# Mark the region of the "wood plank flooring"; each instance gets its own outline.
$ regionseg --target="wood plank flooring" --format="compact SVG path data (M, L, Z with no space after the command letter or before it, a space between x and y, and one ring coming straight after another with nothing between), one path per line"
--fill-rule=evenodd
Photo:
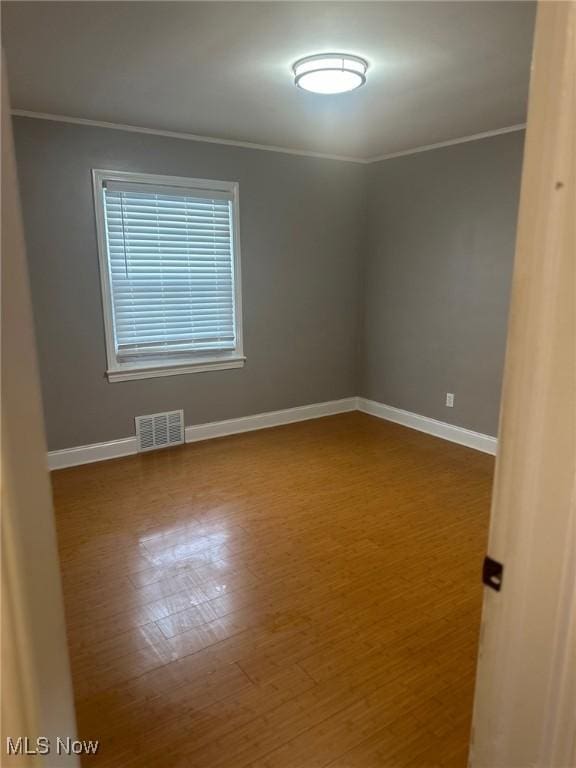
M493 458L359 413L352 413L52 473L75 694L80 737L101 740L98 755L85 758L85 765L107 768L408 768L466 766L481 602L480 568L486 545Z

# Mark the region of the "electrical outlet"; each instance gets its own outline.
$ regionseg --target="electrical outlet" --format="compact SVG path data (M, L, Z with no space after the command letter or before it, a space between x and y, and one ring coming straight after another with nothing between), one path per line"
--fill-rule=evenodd
M449 407L454 407L454 394L452 393L446 393L446 406Z

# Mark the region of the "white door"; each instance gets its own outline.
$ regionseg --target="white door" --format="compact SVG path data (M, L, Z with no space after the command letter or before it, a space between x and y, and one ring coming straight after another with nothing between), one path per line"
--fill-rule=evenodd
M567 768L576 764L576 186L576 1L552 2L542 0L538 7L507 354L488 555L504 565L500 592L485 588L470 765L474 768Z
M1 461L2 513L1 519L2 635L2 715L0 731L0 766L35 766L76 768L79 764L78 756L57 755L57 738L75 737L76 728L65 631L64 616L46 451L23 233L21 220L5 64L2 73L2 160L1 164L2 266L2 424ZM51 752L44 756L10 754L7 739L18 749L18 738L29 738L29 751L35 750L37 737L50 738Z

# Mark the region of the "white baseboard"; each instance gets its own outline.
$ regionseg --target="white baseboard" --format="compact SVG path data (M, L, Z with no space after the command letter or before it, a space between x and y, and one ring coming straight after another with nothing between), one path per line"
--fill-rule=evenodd
M358 410L371 415L453 442L490 454L495 455L497 448L497 438L443 422L390 406L366 398L358 397Z
M424 432L490 454L496 454L497 438L452 425L360 397L352 397L344 399L302 406L233 419L185 427L185 442L188 443L293 423L356 410ZM135 436L122 439L48 452L48 467L53 470L137 454L137 442Z
M228 420L185 427L185 442L187 443L287 424L357 410L357 397L351 397L344 399L319 403L259 414ZM137 453L137 442L135 436L122 439L48 452L48 465L50 470L54 470L131 455Z
M296 422L357 410L357 397L353 397L344 399L302 406L233 419L185 427L185 441L188 443L240 433L274 427Z
M121 457L137 453L137 441L135 436L116 440L48 452L48 464L49 470L54 470Z

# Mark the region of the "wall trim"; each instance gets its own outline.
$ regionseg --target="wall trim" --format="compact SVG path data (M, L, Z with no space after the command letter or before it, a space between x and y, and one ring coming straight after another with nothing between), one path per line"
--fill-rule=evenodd
M495 456L497 448L497 438L492 436L470 430L397 408L364 398L358 397L358 411L389 421L462 445L490 454Z
M137 440L135 436L121 439L48 452L48 467L50 471L95 462L137 454Z
M301 406L226 420L188 426L185 429L185 442L190 443L279 426L357 410L367 414L490 454L496 455L497 438L443 422L361 397L350 397L342 399ZM104 442L48 452L48 469L54 470L137 454L137 441L135 436Z
M97 120L18 109L13 109L10 113L14 116L87 126L154 135L177 139L208 143L308 157L361 164L371 164L418 153L492 137L526 129L526 123L517 124L432 144L419 146L397 152L385 154L368 158L360 158L307 151L249 142L223 139L193 134Z
M493 130L483 132L441 142L416 147L398 152L385 154L366 159L365 163L371 164L391 159L456 145L469 142L481 140L501 135L520 131L526 129L526 123L522 123Z
M185 430L185 441L188 443L245 432L269 428L330 415L353 411L357 409L357 397L351 397L344 399L302 406L233 419L189 426Z
M368 162L364 159L317 152L305 150L301 150L244 141L224 139L182 132L158 129L104 121L18 109L12 109L11 114L15 116L94 127L125 131L185 140L265 151L308 157L364 164Z
M189 426L185 428L185 442L189 443L282 425L357 410L357 397L350 397L338 400L330 401L226 420ZM78 465L138 454L136 436L121 439L48 452L48 464L49 470L61 469Z

